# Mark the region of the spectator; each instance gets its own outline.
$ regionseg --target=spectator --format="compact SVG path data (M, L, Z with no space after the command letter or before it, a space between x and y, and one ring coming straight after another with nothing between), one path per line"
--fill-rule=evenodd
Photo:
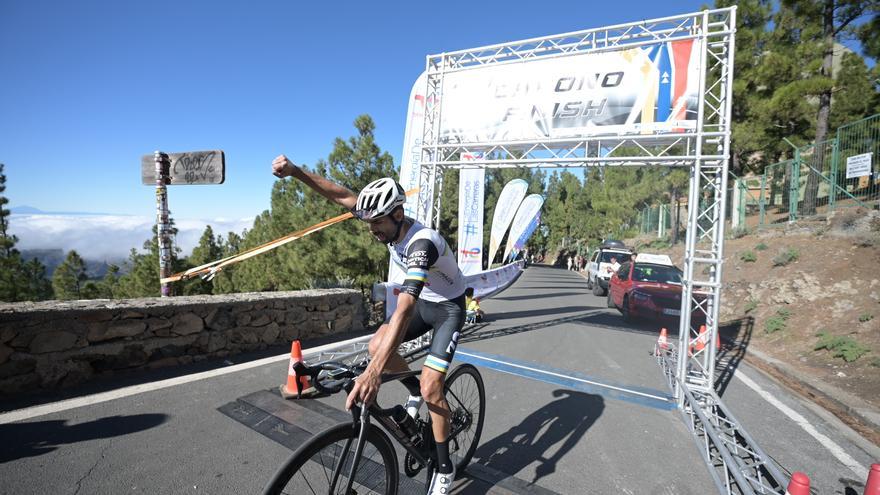
M567 256L566 258L567 264L567 269L570 270L572 269L572 258L571 256Z
M619 270L620 266L620 265L617 260L617 258L612 256L610 262L609 273L615 273Z
M471 287L467 287L465 293L466 301L466 317L469 323L481 322L484 314L479 305L478 299L474 297L474 289Z

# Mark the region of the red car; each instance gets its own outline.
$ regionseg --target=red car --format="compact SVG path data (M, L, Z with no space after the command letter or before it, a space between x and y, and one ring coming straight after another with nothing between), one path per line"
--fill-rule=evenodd
M681 280L682 272L673 265L667 256L639 254L635 260L624 263L612 277L609 284L608 299L608 307L615 307L621 312L626 320L633 320L640 317L655 319L680 318L682 287ZM691 317L696 320L706 319L702 311L696 310Z

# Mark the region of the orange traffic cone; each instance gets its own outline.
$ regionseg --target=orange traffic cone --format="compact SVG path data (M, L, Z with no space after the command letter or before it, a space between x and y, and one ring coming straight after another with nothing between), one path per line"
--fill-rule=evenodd
M704 349L708 339L706 327L705 325L701 325L699 331L699 335L696 341L696 351L698 352Z
M799 472L794 472L784 495L810 495L810 481L806 474Z
M297 378L294 368L294 363L302 361L302 355L301 344L299 340L293 340L291 348L291 354L288 369L287 383L280 386L280 391L283 398L288 399L297 398L297 388L296 381L298 378L302 391L300 396L305 396L307 392L312 393L316 390L309 386L309 381L308 377L304 376Z
M871 468L869 472L867 481L865 486L864 495L880 495L880 464L872 464Z

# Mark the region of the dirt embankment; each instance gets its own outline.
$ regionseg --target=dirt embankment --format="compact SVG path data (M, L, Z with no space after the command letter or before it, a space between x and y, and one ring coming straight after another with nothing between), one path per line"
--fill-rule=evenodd
M745 318L752 325L749 346L782 362L800 373L856 396L870 406L869 414L880 416L880 212L861 209L850 209L836 212L827 218L748 233L743 232L729 233L724 247L723 288L720 315L721 322ZM684 252L682 243L672 248L649 244L653 239L643 238L632 241L640 252L669 253L677 264L682 264Z

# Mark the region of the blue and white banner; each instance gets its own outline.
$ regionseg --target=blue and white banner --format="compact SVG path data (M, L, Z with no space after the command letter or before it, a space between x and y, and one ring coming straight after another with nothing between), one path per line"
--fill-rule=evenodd
M468 275L482 271L482 255L485 169L480 168L478 169L463 169L459 171L458 248L458 264L463 274ZM472 160L481 158L482 154L462 154L462 160Z
M408 106L403 149L401 159L399 182L406 192L420 186L421 142L422 144L425 112L425 93L427 86L427 74L423 72L417 79L412 88ZM419 212L417 211L419 194L414 194L407 197L404 207L406 216L413 218L419 218ZM390 261L388 278L390 282L402 283L405 275L404 271L394 263Z
M541 217L541 213L539 212L516 242L514 244L513 249L509 256L512 259L516 258L516 255L523 250L528 240L540 224Z
M515 247L515 245L525 233L539 214L544 201L543 195L533 194L526 197L521 203L514 218L506 246L503 259L507 259L511 252Z
M487 268L491 267L493 261L497 252L501 245L501 242L519 206L526 194L528 187L528 183L522 179L514 179L507 183L500 194L494 210L491 227L488 264Z

